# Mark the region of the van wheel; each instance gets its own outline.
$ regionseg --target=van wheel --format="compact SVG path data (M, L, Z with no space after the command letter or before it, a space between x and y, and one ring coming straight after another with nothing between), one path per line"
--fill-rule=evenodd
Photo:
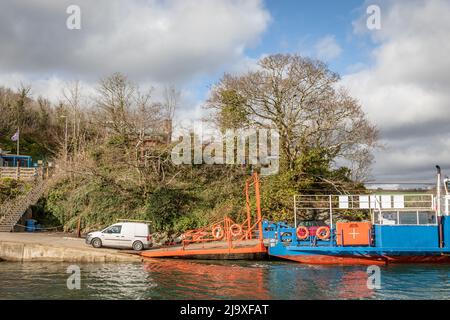
M144 250L143 249L144 245L143 244L141 241L135 241L132 246L133 248L133 250L138 251Z
M102 247L102 243L101 239L97 238L94 238L91 242L92 246L95 248L100 248Z

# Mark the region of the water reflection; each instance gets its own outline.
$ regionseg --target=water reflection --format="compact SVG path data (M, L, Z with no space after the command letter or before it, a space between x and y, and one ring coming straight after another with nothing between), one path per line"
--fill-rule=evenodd
M69 274L65 273L70 263L20 263L0 262L0 299L450 299L450 265L427 265L389 266L381 268L381 290L368 290L366 267L362 266L347 267L319 266L310 266L287 262L213 261L163 260L149 260L144 263L120 264L80 264L82 275L81 290L68 290L66 284Z
M337 299L368 299L373 297L375 293L375 290L369 289L368 284L367 286L368 275L366 271L351 271L342 274L341 283L337 291Z
M273 268L269 276L271 292L272 296L277 299L302 299L366 299L374 297L374 291L367 288L367 274L364 267L314 266L310 266L294 264L281 264Z
M175 299L226 299L232 297L236 299L270 299L269 289L265 280L268 271L256 264L249 266L245 266L229 263L223 264L201 263L182 260L155 260L147 260L145 264L145 269L152 274L154 281L159 284L159 288L172 288L172 297Z

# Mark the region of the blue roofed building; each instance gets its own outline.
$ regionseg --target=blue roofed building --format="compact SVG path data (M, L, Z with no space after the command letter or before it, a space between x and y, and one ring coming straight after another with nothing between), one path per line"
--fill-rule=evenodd
M35 166L35 165L32 160L32 156L22 155L14 155L0 149L0 167L14 167L31 168Z

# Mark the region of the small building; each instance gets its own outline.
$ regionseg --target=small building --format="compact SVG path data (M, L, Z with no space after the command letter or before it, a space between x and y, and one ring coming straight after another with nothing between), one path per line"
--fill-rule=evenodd
M26 168L30 168L34 167L33 161L31 156L21 155L14 155L0 149L0 167L17 167L17 166Z

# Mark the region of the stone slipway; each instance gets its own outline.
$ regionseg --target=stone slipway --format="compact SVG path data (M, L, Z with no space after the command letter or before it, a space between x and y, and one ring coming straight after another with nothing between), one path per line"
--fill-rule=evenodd
M24 262L32 261L49 262L86 262L90 263L95 262L138 262L143 260L140 256L131 254L124 251L113 249L96 249L85 244L83 239L74 238L69 235L60 233L0 233L0 260Z

